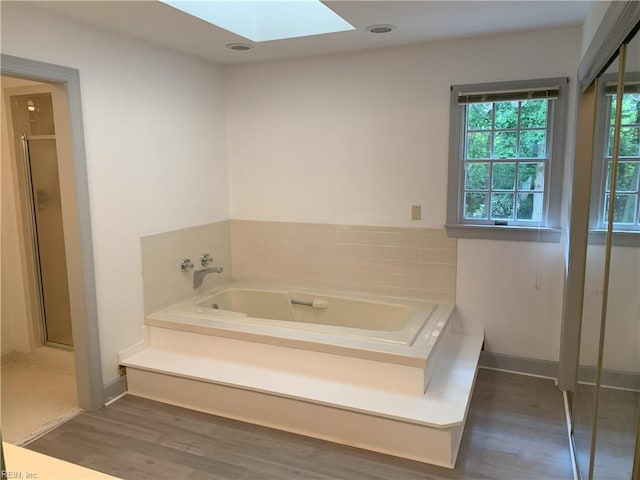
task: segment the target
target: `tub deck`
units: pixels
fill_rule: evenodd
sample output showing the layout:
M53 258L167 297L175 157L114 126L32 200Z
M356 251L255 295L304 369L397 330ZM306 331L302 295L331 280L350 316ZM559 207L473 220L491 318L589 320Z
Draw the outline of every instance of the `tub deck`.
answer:
M277 325L258 322L234 322L222 316L213 320L190 316L182 317L169 309L147 316L141 343L120 354L120 363L127 368L128 386L130 394L248 422L451 468L455 463L470 402L483 338L482 330L463 328L451 319L454 306L444 304L430 309L429 317L410 344L378 341L356 335L338 336L323 332L291 329L286 330Z
M476 335L455 334L440 354L441 364L447 367L436 370L428 389L428 395L409 395L388 390L346 383L339 380L320 378L293 371L274 370L260 365L228 361L154 347L150 347L122 361L122 365L137 369L262 393L270 394L366 414L371 414L415 424L441 428L448 428L460 425L466 416L467 398L462 392L469 391L475 379L475 368L482 338ZM134 386L128 393L138 394ZM148 395L140 395L153 399L159 399Z

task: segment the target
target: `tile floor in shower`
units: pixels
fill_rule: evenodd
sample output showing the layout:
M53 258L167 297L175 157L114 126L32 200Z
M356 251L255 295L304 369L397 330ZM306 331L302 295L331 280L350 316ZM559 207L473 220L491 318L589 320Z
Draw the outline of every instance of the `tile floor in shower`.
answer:
M36 365L25 362L18 361L3 364L1 368L1 431L3 441L19 445L29 441L50 430L66 420L76 415L82 411L77 405L77 400L75 376L71 373L52 370Z

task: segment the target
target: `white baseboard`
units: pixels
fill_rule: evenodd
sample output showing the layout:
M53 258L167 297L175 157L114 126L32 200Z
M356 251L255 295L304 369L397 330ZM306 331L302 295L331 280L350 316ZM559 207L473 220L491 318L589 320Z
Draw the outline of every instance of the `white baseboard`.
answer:
M127 391L127 378L125 374L112 381L104 385L104 393L105 405L112 403L119 398L124 395Z
M479 366L483 368L516 373L557 380L558 362L506 355L489 352L485 350L481 352Z

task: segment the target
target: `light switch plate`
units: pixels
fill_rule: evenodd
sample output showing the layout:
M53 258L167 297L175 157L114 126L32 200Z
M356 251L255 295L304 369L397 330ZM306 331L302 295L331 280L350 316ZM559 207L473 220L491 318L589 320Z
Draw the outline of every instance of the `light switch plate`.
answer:
M414 220L421 220L421 205L412 205L411 210L411 219Z

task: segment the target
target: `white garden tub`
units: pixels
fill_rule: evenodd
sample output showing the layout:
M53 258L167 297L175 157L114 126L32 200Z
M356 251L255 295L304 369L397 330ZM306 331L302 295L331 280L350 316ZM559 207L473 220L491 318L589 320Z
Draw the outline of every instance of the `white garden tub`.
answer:
M200 296L186 300L146 316L141 341L120 354L120 363L127 368L128 389L131 394L226 417L430 463L453 467L470 401L482 336L462 334L456 321L450 321L454 305L414 299L406 299L304 288L232 282Z
M202 295L181 302L146 316L146 324L152 326L300 348L417 366L425 361L446 325L453 308L448 304L440 304L424 300L410 299L241 282L231 282Z

